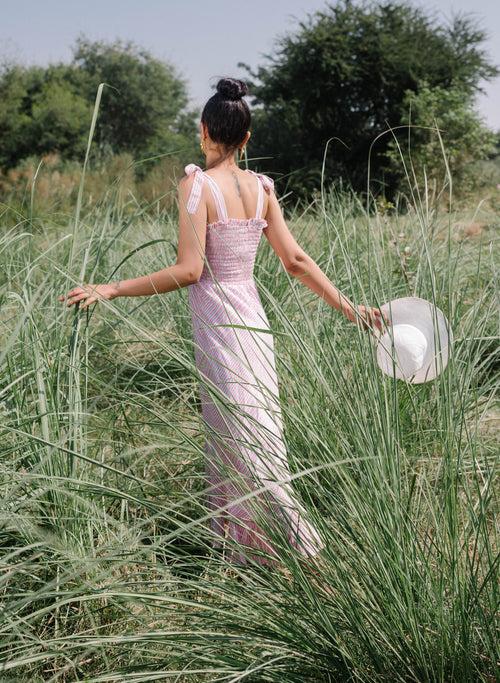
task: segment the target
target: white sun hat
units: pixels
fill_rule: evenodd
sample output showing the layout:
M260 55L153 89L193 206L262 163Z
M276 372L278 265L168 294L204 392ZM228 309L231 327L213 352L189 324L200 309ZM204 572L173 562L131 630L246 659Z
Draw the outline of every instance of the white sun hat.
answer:
M426 300L416 297L404 297L383 304L380 308L387 316L391 324L384 327L384 331L375 333L377 364L384 373L394 378L402 379L414 384L422 383L434 379L446 367L453 342L453 334L448 322L441 310Z

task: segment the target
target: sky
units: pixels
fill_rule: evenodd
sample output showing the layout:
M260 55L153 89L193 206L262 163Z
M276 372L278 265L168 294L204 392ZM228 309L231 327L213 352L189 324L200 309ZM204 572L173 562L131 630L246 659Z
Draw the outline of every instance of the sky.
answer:
M1 15L0 32L0 58L13 58L27 65L71 60L76 37L83 33L88 39L112 41L117 38L129 40L150 51L155 57L172 62L187 81L192 107L200 107L214 93L213 87L221 75L245 78L246 72L237 66L238 62L245 62L253 68L265 62L265 55L272 54L276 37L296 30L307 15L326 7L326 0L208 0L81 0L0 0ZM500 0L415 0L414 4L434 12L444 22L457 12L472 14L488 32L489 38L485 47L494 63L500 65ZM484 85L486 92L477 99L477 108L490 127L500 131L500 78Z

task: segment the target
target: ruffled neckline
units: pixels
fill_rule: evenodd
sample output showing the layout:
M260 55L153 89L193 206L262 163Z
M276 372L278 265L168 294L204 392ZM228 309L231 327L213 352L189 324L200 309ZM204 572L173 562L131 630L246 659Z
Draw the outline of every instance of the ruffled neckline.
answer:
M263 218L250 217L252 218L236 218L220 219L210 223L207 223L207 227L226 226L238 225L243 224L265 224L261 226L264 228L268 226L267 220Z

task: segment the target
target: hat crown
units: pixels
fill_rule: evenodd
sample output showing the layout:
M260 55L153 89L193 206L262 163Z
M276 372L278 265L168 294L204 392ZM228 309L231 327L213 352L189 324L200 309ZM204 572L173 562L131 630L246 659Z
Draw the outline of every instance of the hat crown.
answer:
M393 326L392 333L386 332L380 340L380 346L379 361L383 366L384 372L391 374L393 367L393 357L397 366L403 377L408 378L414 375L423 365L428 345L425 335L415 326L408 324L397 324ZM394 355L391 353L394 349Z
M375 335L377 363L382 371L391 377L417 383L425 382L435 378L446 366L453 339L452 331L447 320L442 311L430 302L418 297L403 297L383 304L380 308L390 321L390 325L382 332Z

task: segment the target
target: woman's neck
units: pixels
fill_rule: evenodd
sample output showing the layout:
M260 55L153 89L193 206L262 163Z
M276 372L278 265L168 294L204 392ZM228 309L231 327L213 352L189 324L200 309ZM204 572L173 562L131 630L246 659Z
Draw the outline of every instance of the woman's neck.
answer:
M218 161L221 157L220 151L212 150L208 150L206 157L206 168L216 166L223 169L230 170L235 170L239 168L236 162L235 157L235 153L230 154L227 158L222 161Z

